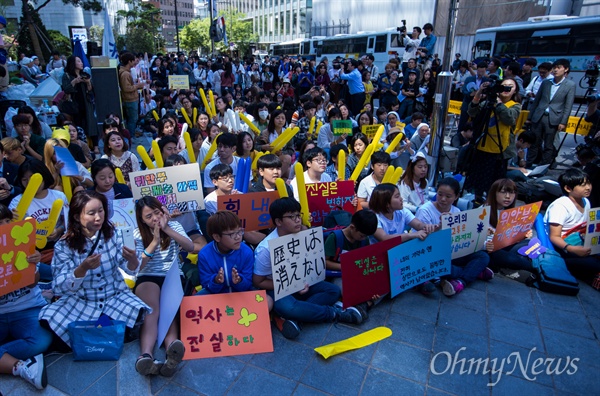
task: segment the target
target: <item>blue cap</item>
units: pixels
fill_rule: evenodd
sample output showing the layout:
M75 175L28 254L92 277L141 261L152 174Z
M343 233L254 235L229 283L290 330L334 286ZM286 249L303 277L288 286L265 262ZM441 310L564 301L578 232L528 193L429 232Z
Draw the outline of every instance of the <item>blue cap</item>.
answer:
M4 25L5 27L7 26L7 22L5 17L4 16L0 16L0 24Z

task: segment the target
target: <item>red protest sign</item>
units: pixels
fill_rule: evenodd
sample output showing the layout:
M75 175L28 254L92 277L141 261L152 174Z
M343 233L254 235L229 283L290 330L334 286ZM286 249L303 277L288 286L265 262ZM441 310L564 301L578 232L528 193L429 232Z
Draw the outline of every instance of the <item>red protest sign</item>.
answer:
M389 268L388 251L401 243L401 237L397 237L370 245L362 248L349 251L340 255L340 260L342 269L343 303L344 308L352 306L370 300L373 295L383 295L390 292L390 277Z
M525 239L525 235L533 228L533 224L537 215L541 209L542 201L505 210L499 212L496 230L493 237L494 251L498 250L517 243Z
M320 183L306 184L308 206L312 217L311 226L318 226L322 225L325 218L332 210L342 209L351 213L355 213L355 207L351 204L354 197L354 180L343 181Z
M181 338L186 345L185 360L249 354L269 352L273 352L273 347L270 320L266 294L264 290L218 294L184 297L180 307Z
M33 284L35 280L36 265L27 262L27 257L31 255L35 249L36 235L36 221L30 218L26 220L8 224L0 227L0 297L14 291Z
M263 192L218 196L217 199L218 210L230 211L236 213L242 222L242 227L247 231L253 231L265 229L273 227L269 211L270 203L279 198L279 194L275 191L270 192Z

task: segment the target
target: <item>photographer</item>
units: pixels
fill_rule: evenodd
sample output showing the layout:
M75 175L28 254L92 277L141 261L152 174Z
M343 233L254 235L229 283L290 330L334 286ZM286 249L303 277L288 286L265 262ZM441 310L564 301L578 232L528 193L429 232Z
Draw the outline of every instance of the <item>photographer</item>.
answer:
M347 81L351 102L351 107L352 115L359 114L362 110L366 95L364 86L362 82L362 76L358 69L359 62L355 59L349 59L345 65L344 71L340 72L340 78Z
M468 113L474 119L474 137L472 141L472 156L469 169L465 183L465 188L474 190L476 204L483 204L483 194L489 190L493 182L506 176L508 160L516 153L514 138L514 129L521 110L520 98L518 92L518 84L514 79L510 78L501 81L489 80L482 83L469 104Z
M417 50L419 46L421 41L419 37L422 31L420 27L415 26L410 37L406 33L405 28L402 33L403 43L405 47L405 51L403 55L402 66L401 64L403 76L405 77L407 76L406 72L408 68L408 61L412 58L417 59Z
M595 99L588 103L587 112L586 111L585 121L592 124L586 140L590 139L594 141L596 146L600 146L600 110L598 109L598 105L600 102L600 94L597 93L591 96L588 96L588 100Z

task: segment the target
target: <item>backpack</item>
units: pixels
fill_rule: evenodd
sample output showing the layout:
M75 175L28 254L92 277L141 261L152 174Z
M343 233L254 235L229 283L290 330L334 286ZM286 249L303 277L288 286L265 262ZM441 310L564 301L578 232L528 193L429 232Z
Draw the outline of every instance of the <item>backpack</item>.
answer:
M335 253L332 260L338 262L341 254L343 250L344 240L343 229L347 226L341 226L341 225L334 228L325 230L323 232L324 237L322 241L326 241L330 234L334 233L336 242L336 248ZM341 271L331 270L326 270L326 277L339 278L341 277ZM361 242L361 247L368 245L366 239Z
M545 253L532 260L532 264L536 279L528 284L546 292L574 296L578 294L579 290L578 282L568 270L565 261L556 251L548 249Z

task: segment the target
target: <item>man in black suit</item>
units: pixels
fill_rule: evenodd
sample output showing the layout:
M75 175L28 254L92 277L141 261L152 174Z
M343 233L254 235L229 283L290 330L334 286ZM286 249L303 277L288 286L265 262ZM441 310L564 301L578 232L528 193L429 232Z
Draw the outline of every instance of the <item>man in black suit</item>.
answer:
M15 186L18 172L18 166L4 161L4 148L0 142L0 204L7 206L14 197L22 192L22 188Z

